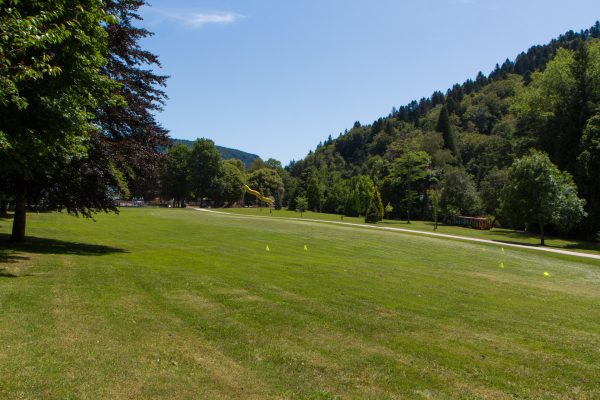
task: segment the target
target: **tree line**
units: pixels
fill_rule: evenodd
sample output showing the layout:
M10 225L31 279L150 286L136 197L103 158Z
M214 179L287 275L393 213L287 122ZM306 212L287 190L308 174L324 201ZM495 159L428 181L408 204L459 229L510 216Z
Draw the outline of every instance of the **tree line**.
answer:
M179 144L171 147L167 150L160 172L160 194L163 200L172 200L175 207L185 207L187 202L192 201L198 203L206 202L216 207L231 206L240 202L244 196L243 186L247 184L265 196L273 198L275 207L280 209L283 203L285 191L283 178L290 178L278 160L270 159L265 162L259 158L255 159L247 172L245 163L238 159L223 160L220 153L212 140L203 138L197 140L190 146ZM245 199L245 204L256 204L258 200L251 196Z

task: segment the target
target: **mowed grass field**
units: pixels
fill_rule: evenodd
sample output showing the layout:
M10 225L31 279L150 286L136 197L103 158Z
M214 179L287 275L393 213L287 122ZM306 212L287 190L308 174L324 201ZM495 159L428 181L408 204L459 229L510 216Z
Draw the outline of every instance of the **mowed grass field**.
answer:
M599 399L600 391L600 261L521 250L423 236L282 219L262 219L185 210L149 209L125 209L118 215L99 215L96 222L54 213L29 215L28 245L0 247L0 399L191 399L214 398L257 399L282 398L319 399L347 398L374 399L398 398L419 399ZM0 220L0 239L8 236L10 220Z
M436 233L448 234L496 241L500 243L520 244L524 245L539 246L540 240L539 236L531 233L515 231L511 229L495 228L488 230L481 230L439 223ZM226 208L218 211L230 213L265 217L314 219L326 221L344 222L364 224L364 217L345 217L335 214L308 212L301 213L287 210L270 210L266 208ZM600 243L573 240L554 237L546 237L546 247L596 254L600 254ZM386 220L378 222L378 226L398 228L429 232L433 232L433 221L413 221L409 224L402 220Z

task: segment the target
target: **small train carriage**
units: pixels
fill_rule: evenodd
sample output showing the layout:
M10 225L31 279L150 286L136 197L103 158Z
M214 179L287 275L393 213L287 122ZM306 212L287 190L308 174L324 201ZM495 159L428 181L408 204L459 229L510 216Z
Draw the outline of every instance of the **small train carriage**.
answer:
M455 225L462 226L475 229L486 230L490 230L492 227L490 222L488 218L478 217L457 216L452 222Z

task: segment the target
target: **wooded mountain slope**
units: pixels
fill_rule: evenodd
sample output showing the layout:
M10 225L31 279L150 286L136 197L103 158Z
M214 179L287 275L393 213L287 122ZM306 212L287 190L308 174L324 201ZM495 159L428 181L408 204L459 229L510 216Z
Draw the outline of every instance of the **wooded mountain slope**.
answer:
M431 96L391 110L390 114L366 126L359 122L333 140L331 136L303 159L291 162L284 170L288 175L284 203L293 210L296 198L308 197L309 209L363 216L374 186L380 189L383 203L393 207L392 216L403 217L409 213L419 218L431 218L431 190L440 191L440 215L447 219L459 214L496 216L503 224L530 228L535 225L523 220L511 221L508 215L503 215L499 202L500 192L505 183L507 169L517 159L536 149L549 155L550 159L560 170L572 176L578 188L579 196L585 199L587 216L576 227L569 229L570 233L594 237L600 229L600 66L600 25L598 21L592 28L579 32L567 32L545 45L534 46L510 60L496 66L488 76L480 72L476 78L454 86L445 92L436 91Z

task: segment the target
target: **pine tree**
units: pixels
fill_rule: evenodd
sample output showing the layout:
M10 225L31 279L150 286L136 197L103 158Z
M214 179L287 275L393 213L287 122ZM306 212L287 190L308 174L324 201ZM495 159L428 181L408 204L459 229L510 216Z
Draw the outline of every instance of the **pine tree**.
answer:
M454 135L454 130L451 124L448 111L446 106L443 106L440 112L440 114L436 128L436 131L442 133L444 141L444 146L448 149L456 156L458 156Z

